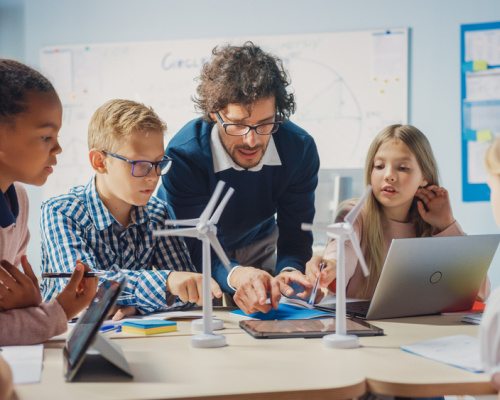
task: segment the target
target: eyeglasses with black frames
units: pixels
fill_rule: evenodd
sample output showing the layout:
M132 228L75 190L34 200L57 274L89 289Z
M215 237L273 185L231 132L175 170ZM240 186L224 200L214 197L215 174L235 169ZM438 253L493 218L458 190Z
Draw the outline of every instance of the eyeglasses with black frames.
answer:
M158 176L162 176L167 173L171 166L172 159L166 156L163 157L162 160L154 162L146 161L144 160L132 161L113 153L104 150L100 150L104 153L109 155L113 157L124 161L132 165L132 169L131 174L135 177L143 177L149 174L153 167L155 168L155 171Z
M221 124L225 131L225 133L231 136L243 136L247 134L253 129L259 135L271 135L276 132L279 128L283 121L276 121L272 123L268 123L260 124L254 126L242 124L225 123L219 113L220 112L215 112Z

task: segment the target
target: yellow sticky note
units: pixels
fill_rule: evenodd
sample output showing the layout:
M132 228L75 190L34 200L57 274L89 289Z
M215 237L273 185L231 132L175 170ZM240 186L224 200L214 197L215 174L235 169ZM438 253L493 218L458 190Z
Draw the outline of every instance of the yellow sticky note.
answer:
M493 137L490 131L491 130L483 130L481 131L477 131L476 135L476 140L479 142L485 142L492 141L493 139Z
M485 70L489 67L487 67L487 62L484 60L476 60L474 61L473 62L473 71L478 71Z

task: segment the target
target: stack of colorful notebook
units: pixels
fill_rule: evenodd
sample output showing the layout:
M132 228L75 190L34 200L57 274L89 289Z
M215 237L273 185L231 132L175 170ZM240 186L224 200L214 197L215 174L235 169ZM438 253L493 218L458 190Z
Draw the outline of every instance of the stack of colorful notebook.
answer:
M126 332L131 333L142 335L148 335L171 332L177 331L177 324L176 322L161 320L140 320L136 321L129 321L123 322L122 327L122 332Z

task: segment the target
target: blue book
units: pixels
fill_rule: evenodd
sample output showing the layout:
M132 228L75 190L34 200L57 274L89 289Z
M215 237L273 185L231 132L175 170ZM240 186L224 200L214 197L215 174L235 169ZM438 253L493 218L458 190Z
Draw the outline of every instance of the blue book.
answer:
M333 317L334 314L327 312L302 307L283 303L279 303L278 310L272 309L267 313L258 312L250 314L245 314L241 309L229 312L240 317L251 318L261 320L290 320L303 319L324 318Z
M156 320L147 320L129 321L123 322L122 327L126 326L131 327L142 329L146 329L162 327L178 325L177 324L176 322L154 319Z

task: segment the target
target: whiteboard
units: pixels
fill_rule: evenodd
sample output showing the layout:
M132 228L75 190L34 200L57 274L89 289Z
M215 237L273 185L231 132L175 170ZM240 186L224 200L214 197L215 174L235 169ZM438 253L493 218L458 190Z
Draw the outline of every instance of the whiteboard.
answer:
M408 29L398 29L310 34L144 42L50 46L40 50L40 69L54 84L63 104L63 126L60 132L60 142L63 150L54 173L43 188L43 200L66 192L73 186L86 183L92 175L88 160L87 127L93 112L107 100L115 98L131 99L150 105L167 124L166 142L187 122L199 116L192 101L197 85L195 78L199 76L202 65L209 60L214 46L230 44L239 45L249 40L281 58L291 78L291 89L296 96L297 109L291 120L309 132L316 140L322 169L344 169L363 168L367 149L374 135L390 123L407 123L408 93Z

